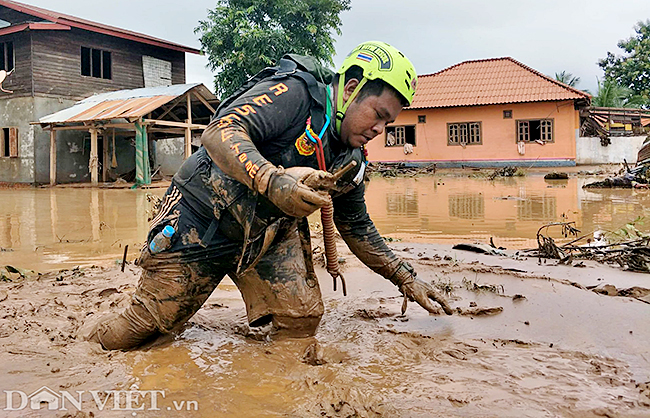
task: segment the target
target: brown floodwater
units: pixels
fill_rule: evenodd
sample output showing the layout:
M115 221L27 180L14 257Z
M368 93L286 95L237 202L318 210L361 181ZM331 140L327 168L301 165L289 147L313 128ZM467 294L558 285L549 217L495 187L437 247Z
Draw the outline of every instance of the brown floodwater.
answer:
M543 224L562 220L575 221L577 227L584 233L592 233L597 230L612 231L620 230L627 223L650 213L650 192L627 189L582 189L583 185L596 181L594 177L572 177L567 180L545 180L542 173L534 173L525 177L502 178L491 181L481 178L440 176L408 178L374 179L369 183L366 195L368 206L373 220L382 234L411 241L445 243L456 243L463 240L488 242L493 236L496 245L511 249L536 248L536 233ZM551 229L551 235L556 238L562 238L559 229ZM650 225L639 224L635 227L647 232Z
M632 298L605 296L580 287L607 283L622 288L646 285L647 275L589 263L583 269L551 263L538 265L537 261L487 256L407 241L447 243L494 237L495 243L510 248L532 247L539 225L566 217L585 233L597 230L615 231L630 221L647 214L650 192L627 190L584 191L581 185L594 179L573 177L567 181L546 182L539 174L492 181L458 175L370 180L367 192L368 210L383 235L405 240L391 246L415 265L420 278L451 289L448 297L453 308L500 307L503 311L495 316L430 315L411 302L405 317L399 314L402 300L394 286L363 267L348 251L342 251L349 296L333 292L328 274L317 265L326 311L315 338L268 341L261 332L254 339L247 326L245 306L235 285L224 280L179 335L146 349L108 354L73 337L80 325L110 311L118 311L128 304L137 282L138 269L131 265L122 273L116 266L78 269L0 285L0 371L5 387L30 393L42 385L70 391L109 390L164 390L163 410L134 412L104 411L95 416L193 417L296 416L356 416L543 417L648 416L650 397L644 398L636 384L650 380L650 305ZM42 271L119 261L127 244L132 261L148 233L148 193L162 195L164 189L145 190L54 189L0 190L0 248L0 266L10 265ZM24 410L7 417L42 416L41 412ZM97 411L86 397L86 410ZM486 286L489 290L475 290L470 284Z
M539 172L523 177L489 180L455 174L409 178L374 178L368 183L366 197L369 212L381 235L416 242L451 243L478 240L486 242L492 237L497 245L512 249L536 247L535 236L541 224L561 220L563 215L585 233L601 230L614 231L650 211L650 192L633 190L586 190L581 186L596 179L573 177L566 181L546 181ZM125 245L129 245L129 260L135 258L147 235L150 205L146 194L163 195L164 189L143 190L68 188L30 188L22 189L0 190L0 264L39 271L50 271L78 265L89 265L121 260ZM639 229L648 231L648 225L636 224ZM557 230L554 237L562 238Z

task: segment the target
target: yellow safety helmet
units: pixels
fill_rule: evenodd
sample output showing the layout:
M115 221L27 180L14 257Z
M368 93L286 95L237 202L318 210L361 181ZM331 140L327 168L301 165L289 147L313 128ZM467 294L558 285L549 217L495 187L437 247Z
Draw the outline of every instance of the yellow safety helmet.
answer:
M384 42L376 41L367 41L354 48L346 58L336 73L340 74L337 102L336 128L339 133L341 123L349 106L368 80L380 79L394 88L410 105L414 97L417 84L417 75L414 67L410 60L396 48ZM344 73L354 65L359 66L363 71L363 78L358 85L347 102L343 104L343 93L345 82Z

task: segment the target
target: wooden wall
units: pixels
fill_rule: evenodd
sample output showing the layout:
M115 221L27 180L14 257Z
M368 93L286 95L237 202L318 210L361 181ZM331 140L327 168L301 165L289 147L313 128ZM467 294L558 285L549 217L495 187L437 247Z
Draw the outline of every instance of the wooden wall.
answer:
M169 50L158 47L73 28L69 31L32 31L33 86L35 96L54 96L79 100L95 93L144 87L142 56L147 55L172 62L172 84L185 84L185 57L183 52ZM81 75L81 46L111 51L112 67L112 79L110 80Z
M8 22L13 25L21 23L30 22L38 22L43 21L43 19L27 14L16 11L7 7L0 7L0 19Z
M4 93L0 94L0 98L20 97L31 96L32 90L31 79L31 42L29 32L21 32L0 36L0 42L13 42L15 57L15 71L3 83L3 87L8 90L15 92L10 95Z

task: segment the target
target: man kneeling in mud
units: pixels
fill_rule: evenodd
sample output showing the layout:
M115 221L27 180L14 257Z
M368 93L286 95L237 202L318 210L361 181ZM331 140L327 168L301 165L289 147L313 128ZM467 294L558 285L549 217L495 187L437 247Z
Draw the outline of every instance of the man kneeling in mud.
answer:
M366 210L363 179L366 162L362 146L382 132L386 124L393 122L403 107L412 102L417 81L415 69L409 60L395 48L382 42L365 42L352 51L336 74L320 67L313 58L286 55L277 67L264 70L222 103L202 137L203 146L182 165L163 198L160 212L152 222L148 243L168 224L176 230L170 248L153 255L146 245L138 261L144 271L130 305L123 313L103 318L86 332L86 338L100 343L106 349L127 349L136 347L152 337L177 330L198 310L227 273L244 296L250 327L272 324L272 336L306 337L314 334L324 311L319 285L312 268L311 255L304 242L309 240L306 216L333 201L335 225L350 249L364 264L396 285L404 296L432 313L440 311L430 300L438 302L447 314L452 314L449 305L430 285L417 279L413 268L394 254L379 235ZM356 167L335 181L331 173L349 165L356 160Z

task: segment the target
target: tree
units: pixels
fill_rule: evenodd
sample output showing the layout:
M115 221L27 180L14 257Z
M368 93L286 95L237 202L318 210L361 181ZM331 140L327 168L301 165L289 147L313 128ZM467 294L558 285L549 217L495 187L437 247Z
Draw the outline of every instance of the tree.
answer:
M618 84L614 79L605 78L602 80L598 80L598 90L596 95L592 99L592 105L596 107L604 107L623 108L628 107L632 108L641 106L644 102L643 98L639 95L635 95L633 91L629 88Z
M579 83L580 81L580 77L575 76L571 73L564 71L563 71L559 73L555 73L555 78L556 80L568 85L572 87L576 87Z
M217 5L213 10L209 10L207 19L200 21L194 32L200 34L202 49L208 56L208 67L218 73L215 77L215 88L218 96L227 97L249 78L267 66L272 66L286 53L295 53L313 56L323 64L333 65L332 57L335 52L333 37L333 32L340 34L341 21L339 15L343 11L350 9L350 0L218 0Z
M645 22L640 21L634 27L636 34L628 39L619 41L617 46L625 51L625 54L618 56L608 51L606 58L599 60L598 64L604 70L606 79L611 79L622 86L629 88L637 95L641 96L647 101L650 96L650 19Z

